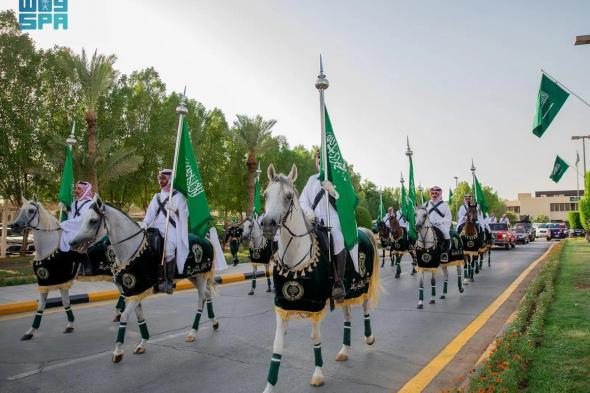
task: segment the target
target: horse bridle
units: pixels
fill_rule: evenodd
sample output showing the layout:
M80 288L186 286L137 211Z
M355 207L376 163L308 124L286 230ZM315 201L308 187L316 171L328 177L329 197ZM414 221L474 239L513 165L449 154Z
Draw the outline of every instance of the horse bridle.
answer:
M96 203L94 203L89 207L96 212L99 217L99 222L93 239L93 243L96 242L101 225L106 229L107 229L106 223L106 219L104 210L99 209ZM127 237L115 243L112 243L111 246L115 246L120 244L133 238L142 232L145 240L146 233L145 229L140 226L138 231ZM143 242L141 242L137 249L130 255L134 256L137 252Z
M49 232L61 231L62 229L61 227L50 229L39 228L38 226L40 222L40 217L39 208L38 204L34 202L29 202L35 207L35 211L31 218L26 222L25 227L25 228L32 229L40 231ZM32 226L31 224L35 217L39 218L38 219L37 226Z

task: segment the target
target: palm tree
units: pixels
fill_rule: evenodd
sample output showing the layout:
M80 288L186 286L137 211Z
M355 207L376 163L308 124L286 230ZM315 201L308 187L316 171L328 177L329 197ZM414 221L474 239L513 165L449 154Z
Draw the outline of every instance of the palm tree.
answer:
M245 144L248 150L246 164L248 172L248 199L247 216L251 215L253 208L253 204L255 188L255 176L257 164L257 156L260 152L264 140L270 136L272 127L276 124L276 119L264 120L259 114L255 118L251 118L245 115L237 115L237 120L233 122L235 128Z
M95 165L97 158L96 114L99 98L111 87L118 73L113 68L117 56L113 55L106 56L95 52L89 62L89 60L83 48L81 55L71 54L69 53L62 58L62 66L78 87L83 98L86 109L85 118L87 125L87 134L88 140L87 151L87 155L89 166L88 180L94 185L96 192L98 189L98 179Z

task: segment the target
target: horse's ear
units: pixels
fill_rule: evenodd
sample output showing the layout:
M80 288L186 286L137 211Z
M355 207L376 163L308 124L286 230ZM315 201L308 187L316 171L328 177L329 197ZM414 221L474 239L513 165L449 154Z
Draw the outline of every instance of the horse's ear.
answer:
M21 196L21 202L24 206L27 202L28 203L27 199L23 196Z
M293 164L290 172L288 176L288 177L293 183L296 181L298 173L297 168L295 164Z
M104 204L102 200L98 194L95 194L94 199L93 197L95 204L96 202L97 209L98 207L101 211L104 207Z
M32 200L36 203L38 202L38 199L36 194L34 192Z
M270 164L269 165L267 171L267 175L269 179L269 181L273 181L276 175L275 169L272 163Z

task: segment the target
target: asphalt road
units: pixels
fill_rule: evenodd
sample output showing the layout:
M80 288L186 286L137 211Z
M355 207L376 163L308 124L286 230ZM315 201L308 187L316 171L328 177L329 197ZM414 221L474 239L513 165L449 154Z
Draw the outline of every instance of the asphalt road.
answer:
M135 317L128 323L125 356L121 364L111 363L117 326L112 320L114 303L102 303L74 306L75 330L72 334L61 334L67 319L62 309L46 311L40 330L32 341L22 342L18 340L31 324L33 315L0 317L0 392L81 392L88 393L109 392L260 392L264 389L271 355L275 324L272 294L265 293L266 281L259 278L257 294L248 297L249 281L221 286L214 300L215 311L221 325L219 331L213 331L204 312L196 342L188 343L184 339L193 320L196 309L196 290L152 297L144 302L144 310L151 337L145 354L135 356L131 351L140 338ZM417 310L418 276L410 276L409 257L404 257L402 278L395 280L391 266L382 269L381 281L384 289L377 309L372 312L372 330L377 342L372 346L364 344L362 310L356 306L353 311L351 355L347 362L333 361L342 343L342 314L339 310L327 315L322 325L322 344L326 385L318 389L309 385L314 366L310 324L303 320L290 321L276 391L281 392L372 392L397 391L423 367L476 316L498 296L526 267L546 250L549 244L543 241L518 246L514 250L493 249L491 269L486 266L462 295L457 292L455 271L450 272L448 298L429 306L430 285L427 279L424 310ZM437 276L438 296L442 290L442 272Z

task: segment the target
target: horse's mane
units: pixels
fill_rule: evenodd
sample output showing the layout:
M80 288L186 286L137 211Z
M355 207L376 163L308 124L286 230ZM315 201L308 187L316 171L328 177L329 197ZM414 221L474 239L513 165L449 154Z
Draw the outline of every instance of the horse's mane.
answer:
M110 203L104 202L103 201L104 205L105 205L117 211L122 214L126 217L136 225L139 226L139 224L125 212ZM95 202L89 207L91 208L95 210L96 210L96 202Z

